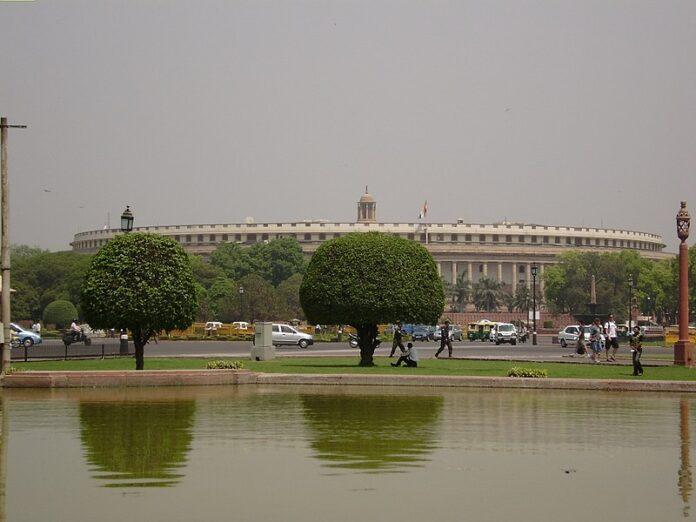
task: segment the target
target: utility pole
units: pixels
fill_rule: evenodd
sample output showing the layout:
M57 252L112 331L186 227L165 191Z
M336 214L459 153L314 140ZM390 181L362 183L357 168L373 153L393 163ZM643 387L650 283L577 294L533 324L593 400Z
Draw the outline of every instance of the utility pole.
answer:
M11 321L10 294L10 260L9 237L9 194L8 171L8 155L7 148L8 128L26 128L26 125L8 125L6 117L1 117L0 122L0 184L1 230L0 253L2 277L1 296L2 346L2 373L4 374L10 366L11 356L11 332L10 325Z

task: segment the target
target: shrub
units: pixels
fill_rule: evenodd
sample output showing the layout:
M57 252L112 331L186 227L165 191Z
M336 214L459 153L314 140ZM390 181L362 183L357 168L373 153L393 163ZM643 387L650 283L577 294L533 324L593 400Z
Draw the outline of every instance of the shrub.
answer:
M545 369L528 368L520 367L512 367L508 372L507 376L512 377L539 378L548 378L548 371Z
M74 305L70 302L66 300L55 300L46 306L43 313L43 319L45 324L54 324L59 328L63 328L70 324L73 320L77 318L78 313Z
M307 268L300 287L300 302L310 324L339 324L350 325L357 331L361 353L360 366L374 366L373 355L377 342L378 324L399 322L435 324L441 315L444 307L444 289L433 258L423 245L406 239L376 232L350 234L324 242L314 254Z
M551 320L547 320L543 321L543 328L545 329L549 329L553 328L553 321Z
M229 369L236 370L243 369L244 365L243 361L235 360L237 361L223 360L218 360L214 361L208 361L206 368L209 369Z
M144 347L152 336L160 331L185 330L192 324L198 311L197 293L189 256L177 242L167 237L141 233L119 234L107 243L93 258L82 287L81 302L86 319L92 327L106 329L116 326L129 330L135 347L136 370L144 369Z

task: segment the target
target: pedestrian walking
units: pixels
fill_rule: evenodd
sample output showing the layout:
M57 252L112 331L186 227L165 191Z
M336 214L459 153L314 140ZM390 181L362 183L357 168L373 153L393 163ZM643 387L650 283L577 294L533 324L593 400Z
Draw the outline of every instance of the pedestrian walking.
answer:
M439 350L434 354L437 359L446 346L448 349L449 358L453 357L452 356L451 329L449 320L446 320L444 325L441 329L441 333L440 346Z
M410 341L405 351L399 358L396 363L390 363L394 367L399 367L403 363L408 367L417 367L419 358L418 357L417 350Z
M607 322L604 323L604 333L606 338L605 342L606 358L607 362L611 361L614 362L616 353L619 347L617 328L613 315L609 314ZM613 350L610 356L610 348Z
M391 352L389 356L390 358L393 357L397 347L399 348L401 353L404 354L405 350L402 340L403 338L402 324L399 320L396 324L394 328L394 334Z
M602 331L599 318L595 318L590 328L590 340L592 353L591 358L594 363L600 362L601 355L602 349Z
M40 321L34 321L32 325L32 331L38 335L42 334L41 333L41 326Z
M630 343L632 356L633 370L633 376L643 376L643 368L640 360L642 355L642 346L643 336L640 331L640 327L636 325L630 339Z

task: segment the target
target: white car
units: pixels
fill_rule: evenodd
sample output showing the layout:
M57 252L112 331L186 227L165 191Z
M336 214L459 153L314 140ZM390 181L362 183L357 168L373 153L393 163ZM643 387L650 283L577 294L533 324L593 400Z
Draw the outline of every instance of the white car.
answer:
M517 344L517 329L513 324L509 323L498 323L495 329L495 344L499 345L502 343L509 343L513 346Z
M558 332L558 337L560 345L565 348L569 345L573 345L577 342L579 335L580 329L580 325L569 325L562 330ZM582 326L583 334L585 342L589 342L590 334L590 326L586 325Z
M287 345L296 345L303 349L306 348L314 343L313 337L309 334L297 330L292 326L284 324L272 324L272 342L274 346Z

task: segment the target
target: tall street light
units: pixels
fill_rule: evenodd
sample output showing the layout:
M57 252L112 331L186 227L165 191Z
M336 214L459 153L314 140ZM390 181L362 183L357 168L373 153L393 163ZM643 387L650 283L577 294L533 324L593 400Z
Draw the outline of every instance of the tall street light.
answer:
M634 280L632 275L630 275L628 281L628 289L629 293L628 306L628 332L629 336L632 335L632 318L633 300L632 291L634 287Z
M128 205L121 216L121 231L125 233L131 232L133 228L134 217Z
M2 282L1 281L0 312L2 324L2 364L1 368L3 375L10 366L11 358L11 337L10 266L9 221L9 189L8 166L8 128L15 128L24 129L26 125L18 125L8 124L7 118L1 117L0 121L0 215L1 222L0 229L0 251Z
M243 321L244 319L243 301L244 293L244 287L240 285L239 287L240 301L240 316L241 314L240 320Z
M532 344L537 346L537 337L536 314L536 280L538 272L538 266L535 262L531 267L531 271L533 282L533 294L532 296L533 300L532 309L533 321Z
M674 365L694 366L693 351L693 346L690 342L688 328L689 313L688 308L688 249L686 241L689 236L690 220L690 216L686 206L686 202L682 200L680 209L676 217L677 235L680 240L679 257L679 339L674 346Z

